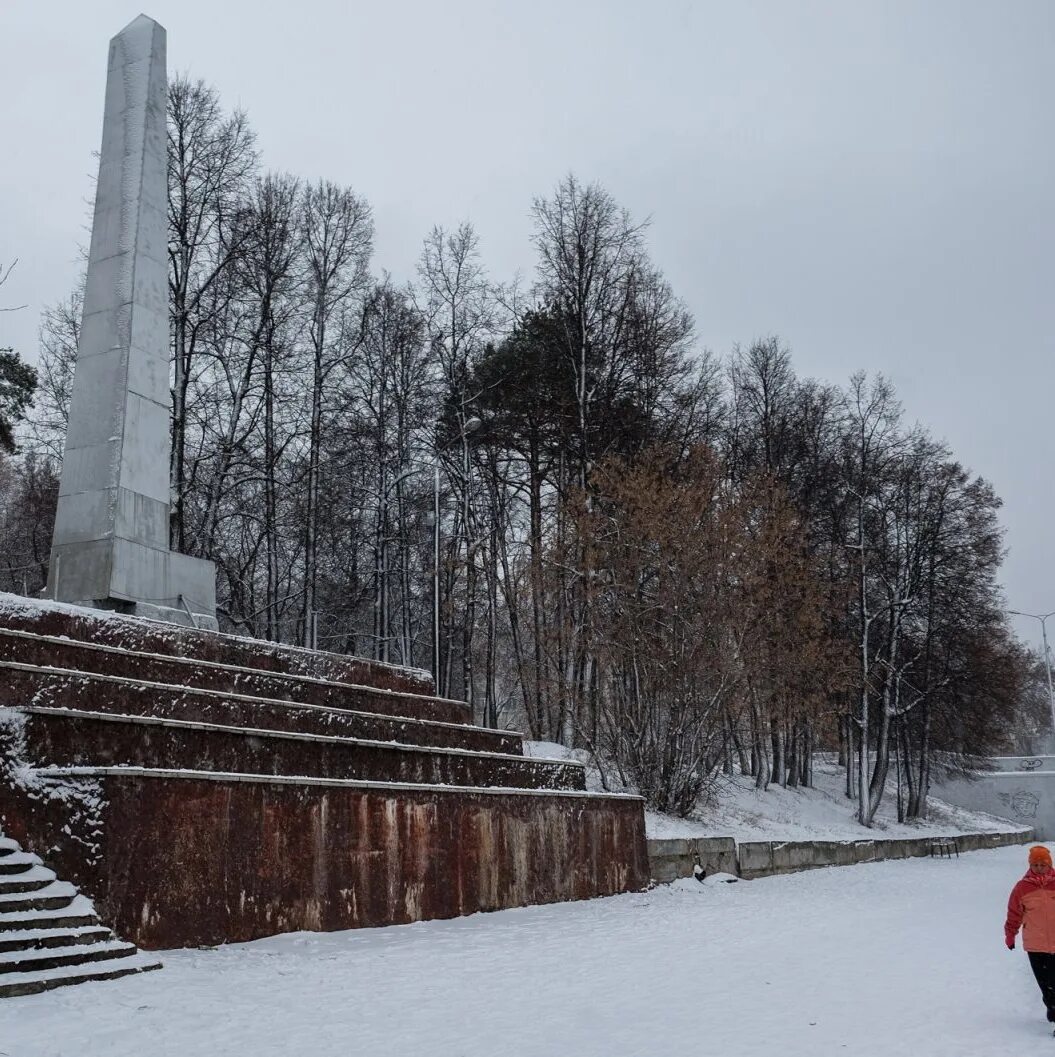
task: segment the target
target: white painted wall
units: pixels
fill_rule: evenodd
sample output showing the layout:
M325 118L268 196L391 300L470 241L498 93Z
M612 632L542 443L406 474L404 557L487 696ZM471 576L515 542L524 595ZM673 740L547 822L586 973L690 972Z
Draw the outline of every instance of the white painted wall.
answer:
M972 779L955 779L932 785L932 794L950 803L973 810L983 811L1025 826L1033 826L1037 840L1055 840L1055 755L1029 757L996 757L989 760L992 771L979 773Z

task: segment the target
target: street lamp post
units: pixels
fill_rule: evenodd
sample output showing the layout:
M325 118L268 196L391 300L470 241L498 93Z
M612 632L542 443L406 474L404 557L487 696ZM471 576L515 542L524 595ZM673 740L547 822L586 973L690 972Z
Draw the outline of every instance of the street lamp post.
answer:
M468 507L467 481L468 465L468 438L483 426L483 420L476 416L471 416L459 424L458 434L442 445L435 439L434 446L433 481L433 671L436 693L440 694L441 662L441 601L440 578L441 528L440 509L441 455L457 442L462 445L464 471L466 475L466 503Z
M432 604L432 667L436 693L440 693L441 657L441 615L440 564L441 542L440 493L441 472L439 455L456 441L466 447L470 436L479 430L484 421L473 415L461 425L458 435L447 446L436 445L432 468L433 477ZM380 611L379 616L382 659L388 660L388 566L387 559L388 533L387 524L389 495L396 486L409 477L425 471L428 467L414 467L403 472L382 489L381 502L382 533L379 576L380 583L379 594Z
M1009 613L1038 620L1041 625L1045 667L1053 735L1055 735L1055 694L1053 690L1052 675L1048 643L1046 632L1046 620L1050 617L1055 616L1055 611L1044 614L1025 613L1020 611L1008 610Z
M432 601L433 605L432 650L432 665L435 693L440 695L440 620L441 616L440 595L440 462L437 454L433 464L433 582Z

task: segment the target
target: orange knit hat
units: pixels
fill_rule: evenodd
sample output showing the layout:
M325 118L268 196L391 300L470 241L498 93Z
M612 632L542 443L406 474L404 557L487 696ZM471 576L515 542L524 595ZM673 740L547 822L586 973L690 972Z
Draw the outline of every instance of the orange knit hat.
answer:
M1052 857L1050 852L1044 845L1035 845L1029 849L1029 862L1030 866L1041 864L1052 866Z

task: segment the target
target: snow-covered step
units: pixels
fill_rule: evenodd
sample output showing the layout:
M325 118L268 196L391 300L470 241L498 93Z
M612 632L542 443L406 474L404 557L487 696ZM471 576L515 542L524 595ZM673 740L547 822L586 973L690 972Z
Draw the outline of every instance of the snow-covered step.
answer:
M0 874L0 895L7 893L26 893L42 890L56 880L54 872L41 864L34 864L16 873L8 874Z
M0 877L22 873L34 866L41 865L41 860L34 854L22 851L7 852L0 857Z
M0 997L10 997L33 994L61 986L94 981L115 979L127 975L161 968L161 963L151 955L140 953L113 961L96 962L74 966L64 966L52 969L40 969L3 975L0 979Z
M60 910L48 909L17 910L0 908L0 937L9 932L37 928L60 928L99 925L92 902L82 895L78 895Z
M0 891L0 913L42 910L57 910L67 908L78 894L77 890L71 883L60 881L52 881L44 886L32 892Z
M43 927L0 932L0 953L19 950L49 949L103 942L113 937L110 929L102 925L87 925L83 926L47 928Z
M86 964L129 957L137 953L135 945L119 940L111 939L103 942L53 949L34 949L0 953L0 976L21 972Z
M60 880L36 856L25 852L10 838L0 837L0 860L10 868L0 873L0 998L35 993L53 988L95 980L110 979L161 967L157 959L138 952L134 945L119 939L97 919L92 902L77 891L76 886Z

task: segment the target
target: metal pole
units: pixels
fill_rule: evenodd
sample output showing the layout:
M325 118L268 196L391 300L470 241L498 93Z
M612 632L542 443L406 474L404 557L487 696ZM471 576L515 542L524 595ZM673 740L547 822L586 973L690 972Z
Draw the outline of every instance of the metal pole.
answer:
M387 557L388 531L388 492L390 485L384 483L381 499L380 522L379 585L378 607L379 611L378 641L377 648L380 661L388 662L388 580Z
M1046 632L1046 620L1050 617L1055 615L1055 611L1044 614L1033 614L1020 611L1008 610L1010 614L1039 620L1042 628L1042 639L1047 683L1053 736L1055 736L1055 690L1054 692L1048 643Z
M1040 618L1042 627L1042 635L1049 700L1049 706L1052 722L1052 731L1055 735L1055 693L1053 693L1052 676L1048 644L1046 633L1046 618L1052 614L1048 614Z
M381 660L387 663L389 659L389 594L388 571L387 497L383 522L381 550L381 568L382 572L381 581Z
M440 470L438 457L434 463L433 486L434 486L433 507L433 632L432 636L434 685L437 696L440 692L440 524Z
M441 691L441 573L440 562L441 540L440 503L440 453L451 446L442 444L434 437L435 447L433 469L433 522L433 675L437 696ZM468 460L468 436L478 430L483 423L479 417L472 416L461 425L459 435L463 448L463 467L467 474ZM462 529L467 535L468 513L468 498L466 494L466 507L465 512L466 526ZM468 695L471 709L471 688Z

